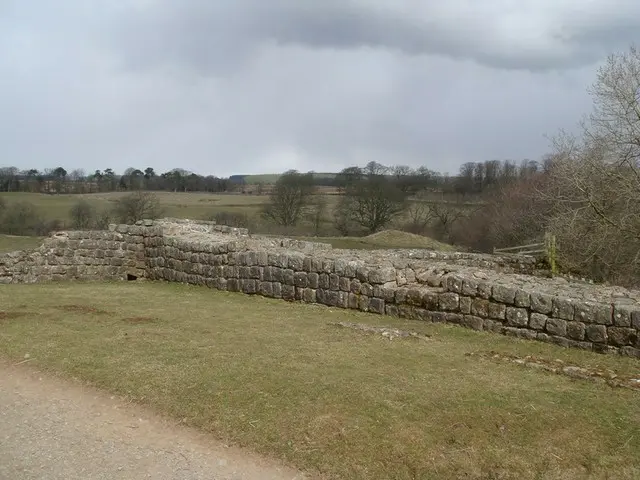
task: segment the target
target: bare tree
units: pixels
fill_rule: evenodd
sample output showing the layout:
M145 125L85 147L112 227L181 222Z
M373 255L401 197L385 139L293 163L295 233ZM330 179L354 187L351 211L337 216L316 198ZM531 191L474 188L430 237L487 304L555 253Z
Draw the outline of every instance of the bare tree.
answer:
M362 227L371 233L375 232L386 226L406 208L406 195L386 173L389 169L374 162L370 162L363 171L356 168L345 169L340 175L340 182L344 187L344 195L340 201L338 210L347 214L344 220L349 220Z
M309 204L310 198L314 190L313 177L309 174L302 174L294 170L290 170L281 175L276 182L271 193L269 202L265 207L263 211L264 216L273 220L277 223L283 226L291 226L296 224L300 220Z
M70 215L72 222L73 229L85 230L93 227L96 219L96 212L93 206L85 200L80 200L71 207L70 211Z
M593 100L593 111L582 123L582 134L576 137L562 132L554 138L554 154L552 166L544 166L551 174L553 181L549 189L538 192L542 197L554 202L554 211L548 227L557 236L559 261L565 268L587 273L601 280L607 279L626 284L637 284L640 280L637 273L640 265L640 50L633 45L628 52L611 55L599 70L595 82L589 90Z
M409 220L405 228L408 232L416 234L424 234L426 230L433 218L433 213L430 205L422 201L413 201L407 209L407 213Z
M315 195L313 200L310 204L309 209L309 217L313 226L315 236L319 236L321 233L323 223L327 212L328 204L326 197L323 195Z
M160 204L158 197L153 193L141 191L137 191L121 197L117 201L113 210L113 214L116 220L121 223L131 224L144 219L152 219L159 218L162 214L163 210Z

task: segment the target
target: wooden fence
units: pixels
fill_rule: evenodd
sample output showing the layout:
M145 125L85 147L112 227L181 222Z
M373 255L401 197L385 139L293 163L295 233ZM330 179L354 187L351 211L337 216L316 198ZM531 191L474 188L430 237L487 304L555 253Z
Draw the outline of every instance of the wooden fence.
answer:
M543 241L537 243L533 243L525 245L503 248L493 248L494 254L530 255L540 258L544 258L548 263L551 269L551 273L553 274L557 273L556 254L556 239L554 235L549 234L545 234Z

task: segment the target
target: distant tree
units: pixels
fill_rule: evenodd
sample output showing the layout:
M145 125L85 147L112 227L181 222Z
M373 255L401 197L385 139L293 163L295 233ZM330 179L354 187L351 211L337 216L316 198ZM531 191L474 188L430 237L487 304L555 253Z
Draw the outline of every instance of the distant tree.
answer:
M319 236L321 233L323 223L327 212L328 206L327 198L323 195L315 195L313 199L310 204L309 211L309 218L313 226L315 236Z
M131 224L144 219L152 219L159 218L162 214L163 210L161 207L158 197L151 192L137 191L121 197L117 201L112 214L119 223Z
M289 170L279 177L274 186L268 203L263 210L263 215L268 218L283 226L291 226L296 224L301 218L309 202L314 189L313 178L311 174L302 174L295 170Z
M75 169L69 174L69 178L72 183L73 193L85 193L86 179L86 172L82 169Z
M66 183L67 171L62 167L57 167L52 171L52 175L54 180L56 193L61 193L66 187Z
M72 222L73 229L83 230L88 229L94 226L96 218L96 212L93 206L85 200L79 200L70 208L70 215Z
M377 231L388 225L394 218L404 211L406 204L406 193L399 188L393 178L386 175L388 168L372 162L362 170L353 167L343 170L340 174L339 184L343 185L344 194L340 202L339 209L343 212L348 212L348 219L372 233Z
M154 168L150 167L146 167L144 171L144 176L145 188L148 190L152 188L156 175Z
M116 176L114 171L110 168L106 168L103 175L105 184L106 190L110 191L114 191L116 190L117 182Z
M9 192L17 190L19 182L17 181L18 171L19 171L17 167L4 167L0 169L0 180L1 190Z

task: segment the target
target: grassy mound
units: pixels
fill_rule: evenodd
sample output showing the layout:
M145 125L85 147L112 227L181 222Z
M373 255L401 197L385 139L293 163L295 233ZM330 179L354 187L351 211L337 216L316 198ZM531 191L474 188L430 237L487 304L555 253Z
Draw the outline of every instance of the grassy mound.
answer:
M454 246L440 242L429 237L414 234L396 230L385 230L367 236L362 239L365 242L387 248L419 248L443 251L454 251Z

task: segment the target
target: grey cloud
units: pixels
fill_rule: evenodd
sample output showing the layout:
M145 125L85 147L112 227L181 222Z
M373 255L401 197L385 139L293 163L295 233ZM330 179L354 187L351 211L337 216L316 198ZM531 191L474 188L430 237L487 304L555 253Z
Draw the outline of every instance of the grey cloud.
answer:
M496 158L537 158L549 148L543 135L574 124L590 105L584 90L596 72L593 64L616 47L625 48L635 21L632 4L606 15L592 9L583 14L537 8L537 17L498 15L479 7L503 2L468 3L477 10L461 9L462 0L432 3L412 16L400 7L422 3L405 0L296 1L264 0L205 1L133 0L91 2L42 0L38 9L17 0L0 13L0 162L39 168L60 165L88 170L152 165L160 172L176 167L220 175L281 171L291 168L333 171L374 160L388 164L424 165L432 169L455 172L461 163ZM625 27L616 35L614 25Z
M209 0L195 0L188 2L164 0L155 3L153 8L123 15L120 29L121 47L130 67L171 60L199 69L220 72L240 67L260 44L270 41L280 44L294 44L315 48L354 49L363 47L390 49L408 55L439 55L476 61L481 64L496 68L538 71L572 68L591 64L601 57L602 52L618 48L640 30L640 4L622 0L610 6L615 13L605 16L591 16L560 10L552 23L530 26L524 13L512 21L513 25L505 27L495 22L495 16L488 12L474 13L470 6L463 9L459 2L452 2L452 15L443 15L441 7L426 8L418 14L375 8L376 1L350 0L298 0L235 0L231 2L216 2ZM514 29L515 35L511 38L502 38L500 30L505 28Z

